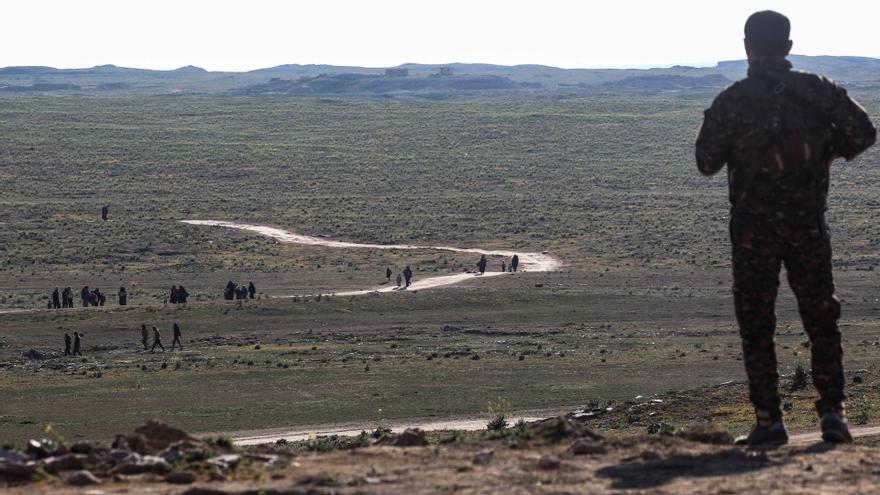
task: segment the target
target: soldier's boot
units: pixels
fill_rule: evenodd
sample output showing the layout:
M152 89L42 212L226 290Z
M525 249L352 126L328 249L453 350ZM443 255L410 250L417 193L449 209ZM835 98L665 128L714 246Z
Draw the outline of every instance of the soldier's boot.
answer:
M853 443L853 438L849 430L847 422L843 411L838 412L826 412L821 416L820 423L823 441L831 443Z
M756 410L757 422L749 434L740 436L735 439L734 444L744 446L751 448L775 448L788 443L788 435L784 424L781 419L774 420L769 412L761 410Z

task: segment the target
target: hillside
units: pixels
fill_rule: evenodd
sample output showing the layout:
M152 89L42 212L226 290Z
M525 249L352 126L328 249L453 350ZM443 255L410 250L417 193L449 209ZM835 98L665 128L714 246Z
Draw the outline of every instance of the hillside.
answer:
M649 69L567 69L538 65L503 66L488 64L404 64L394 68L408 71L407 77L385 77L385 68L290 64L244 72L214 72L191 66L166 71L130 68L105 65L81 69L57 69L50 67L28 66L0 68L0 96L18 96L32 94L130 95L175 94L179 93L248 95L269 94L303 95L314 94L368 94L406 92L457 92L526 90L531 91L578 91L593 89L622 91L641 90L676 90L723 86L729 80L735 80L745 75L746 61L722 61L714 67L697 67L679 66ZM862 57L808 56L794 55L791 59L797 68L821 73L851 86L880 86L880 60ZM443 67L453 75L445 78L436 77Z

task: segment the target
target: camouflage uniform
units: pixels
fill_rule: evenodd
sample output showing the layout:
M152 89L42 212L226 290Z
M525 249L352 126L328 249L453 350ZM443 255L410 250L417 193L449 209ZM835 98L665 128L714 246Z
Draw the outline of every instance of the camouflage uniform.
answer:
M744 361L749 381L750 397L761 420L781 420L774 336L776 320L774 307L779 284L779 271L784 262L790 285L797 298L803 324L812 344L813 381L821 397L816 404L818 413L841 410L845 399L841 339L837 324L841 306L834 295L830 239L824 217L829 183L829 167L836 156L850 160L873 144L877 134L864 109L847 96L846 91L822 76L791 70L791 64L782 58L751 63L748 77L722 92L707 111L695 146L698 169L705 175L715 174L727 163L731 210L730 234L732 244L735 310L742 340Z

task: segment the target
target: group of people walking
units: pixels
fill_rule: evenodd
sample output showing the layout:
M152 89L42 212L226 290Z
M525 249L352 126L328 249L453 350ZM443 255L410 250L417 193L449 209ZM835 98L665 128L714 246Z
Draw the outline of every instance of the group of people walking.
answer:
M156 326L152 326L152 342L150 342L150 333L144 323L141 327L141 341L145 351L154 352L157 347L164 353L166 349L162 343L160 331ZM81 347L81 339L84 334L77 332L73 332L73 338L67 333L64 334L64 356L82 356ZM173 322L172 327L172 343L171 348L172 352L175 348L183 349L181 338L182 334L180 327L177 322Z
M246 286L243 285L239 286L230 280L224 290L224 300L254 299L257 291L255 286L252 281Z
M55 287L50 297L50 301L48 305L49 309L61 309L74 308L73 290L69 286L59 291L59 287ZM104 306L106 302L106 295L97 288L91 290L88 285L81 289L80 296L82 307L91 307ZM128 295L125 287L120 287L118 294L117 293L119 306L126 306Z
M501 272L516 272L518 268L519 263L519 259L518 255L514 254L509 264L502 258L501 265ZM478 269L480 274L484 274L486 271L488 265L488 261L485 255L481 255L481 257L477 264Z
M149 332L145 324L142 324L141 333L141 341L145 351L154 352L157 346L164 352L166 350L161 340L161 335L157 326L152 326L153 340L151 346L149 343ZM173 338L171 348L172 352L176 345L181 351L183 347L181 340L181 330L179 325L174 321L172 326Z
M402 271L397 274L396 283L398 289L411 287L413 274L410 266L406 266ZM517 272L519 264L519 259L518 255L514 254L509 263L502 258L501 265L501 272ZM480 260L476 263L480 274L484 274L488 266L488 261L486 255L481 255ZM391 267L386 267L385 276L386 274L386 283L390 283L393 273Z
M397 274L396 280L396 284L398 289L403 288L409 288L412 282L413 273L410 267L406 266L402 271ZM391 267L386 267L386 283L389 283L393 274Z

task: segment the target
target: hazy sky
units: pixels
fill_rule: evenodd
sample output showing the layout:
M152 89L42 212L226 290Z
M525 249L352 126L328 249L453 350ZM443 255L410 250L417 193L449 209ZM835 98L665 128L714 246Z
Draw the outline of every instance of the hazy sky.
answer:
M383 67L408 62L434 63L482 62L508 65L530 63L567 67L633 67L713 63L742 57L742 26L750 12L770 8L786 13L792 19L796 54L880 56L880 2L843 0L831 2L727 0L608 1L512 0L315 0L283 1L253 0L20 0L0 3L0 65L45 65L68 68L110 64L132 67L168 69L191 64L213 70L244 70L290 63L319 63Z

